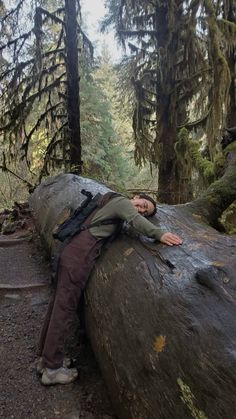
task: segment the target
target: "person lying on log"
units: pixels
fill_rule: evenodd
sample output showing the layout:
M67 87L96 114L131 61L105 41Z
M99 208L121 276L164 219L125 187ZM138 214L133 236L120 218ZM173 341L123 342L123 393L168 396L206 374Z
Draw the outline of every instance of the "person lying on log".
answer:
M85 228L73 237L69 243L65 246L60 256L56 278L56 290L50 301L40 338L38 355L40 356L37 367L37 371L41 374L41 381L43 385L62 384L72 383L77 377L78 373L76 368L69 368L69 363L68 359L64 357L63 347L77 312L80 298L88 280L90 273L101 250L107 238L111 236L117 228L117 219L125 221L131 226L139 232L151 238L153 238L169 246L179 245L183 242L180 237L170 232L165 232L150 222L146 217L150 217L156 213L156 203L152 198L145 194L139 194L130 199L120 195L109 192L102 196L98 206L86 220L84 223ZM98 225L100 221L108 219L114 219L116 224L105 224ZM96 226L91 227L91 223L96 223Z

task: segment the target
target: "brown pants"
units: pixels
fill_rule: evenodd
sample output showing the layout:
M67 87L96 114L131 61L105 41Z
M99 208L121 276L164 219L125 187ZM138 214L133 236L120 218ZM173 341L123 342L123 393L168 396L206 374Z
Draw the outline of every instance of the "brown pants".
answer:
M46 367L53 368L58 368L62 365L64 354L64 343L70 332L71 325L72 325L76 315L81 294L85 287L91 271L95 263L96 258L99 256L103 241L95 238L86 230L74 237L71 241L64 249L60 258L57 274L57 285L55 295L50 298L48 309L42 330L39 343L39 355L43 357L43 361Z

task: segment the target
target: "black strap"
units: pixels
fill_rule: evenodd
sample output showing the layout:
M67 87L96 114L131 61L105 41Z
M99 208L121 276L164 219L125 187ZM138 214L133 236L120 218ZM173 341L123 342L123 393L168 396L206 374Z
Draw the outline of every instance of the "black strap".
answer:
M80 228L80 230L85 230L89 229L93 227L97 227L102 225L106 225L119 224L121 220L119 219L107 219L105 220L99 221L86 225L82 225Z

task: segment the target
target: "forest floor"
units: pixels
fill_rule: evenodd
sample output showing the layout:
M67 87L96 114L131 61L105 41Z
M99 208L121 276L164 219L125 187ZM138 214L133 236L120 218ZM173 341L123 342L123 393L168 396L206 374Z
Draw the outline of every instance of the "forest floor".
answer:
M31 227L8 235L0 235L0 269L1 273L0 284L0 418L28 419L33 418L55 419L59 418L68 419L116 419L109 401L105 386L90 346L84 337L79 339L78 334L69 342L71 352L79 371L79 377L77 381L71 384L63 386L52 386L46 387L41 384L35 370L37 342L46 310L49 296L52 291L50 284L50 270L36 234Z

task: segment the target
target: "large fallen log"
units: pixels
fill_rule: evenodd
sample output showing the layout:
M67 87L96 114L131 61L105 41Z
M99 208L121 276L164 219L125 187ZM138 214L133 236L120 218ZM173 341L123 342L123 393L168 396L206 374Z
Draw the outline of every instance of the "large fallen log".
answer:
M209 194L190 205L158 206L157 215L152 221L183 237L183 246L169 247L141 237L134 237L124 234L103 252L90 279L85 296L86 303L85 308L87 331L119 418L124 419L183 419L187 418L206 419L236 418L236 400L234 396L236 385L236 276L236 236L225 236L209 225L211 211L219 213L217 200L204 207L204 199L209 202ZM65 208L69 206L76 207L84 198L80 190L84 188L94 192L105 192L108 188L90 180L67 174L48 179L36 189L30 201L39 229L51 252L55 252L55 244L52 239L52 232ZM235 196L236 184L235 179L233 185Z

